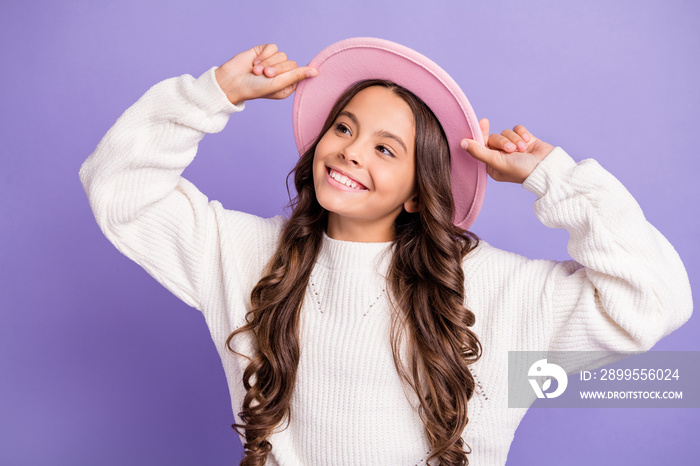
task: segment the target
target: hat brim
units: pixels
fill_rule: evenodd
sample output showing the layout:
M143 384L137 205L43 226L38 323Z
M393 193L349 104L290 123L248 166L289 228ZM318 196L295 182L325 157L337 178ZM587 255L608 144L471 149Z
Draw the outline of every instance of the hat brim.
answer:
M462 138L471 138L483 144L483 139L476 116L464 93L452 78L440 67L422 54L399 44L378 38L361 37L343 40L333 44L321 51L308 65L318 70L318 76L299 83L295 92L293 107L293 129L296 143L300 156L310 147L318 136L332 107L343 92L354 83L367 79L386 79L408 89L424 101L436 116L446 134L451 154L451 179L455 209L454 224L466 229L472 225L482 205L487 181L486 164L475 159L459 145Z

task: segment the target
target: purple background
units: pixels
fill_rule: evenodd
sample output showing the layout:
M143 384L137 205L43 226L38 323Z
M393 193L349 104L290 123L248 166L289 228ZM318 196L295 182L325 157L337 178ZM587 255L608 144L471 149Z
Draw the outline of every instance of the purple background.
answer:
M1 76L0 265L0 465L233 464L242 448L230 425L233 420L223 371L201 315L175 298L110 244L98 230L77 175L80 166L115 120L152 85L168 77L201 73L252 46L272 41L301 65L333 41L355 36L377 36L405 44L430 57L448 71L463 88L479 117L489 117L493 133L521 123L537 136L568 151L576 161L592 156L622 181L637 199L649 220L672 242L685 262L694 290L698 293L699 259L698 181L699 35L696 25L700 12L697 2L603 1L511 1L393 2L380 0L343 2L123 1L3 2L0 17ZM698 409L531 410L519 427L509 457L509 465L696 464ZM291 100L250 102L244 113L234 116L225 130L201 141L198 158L184 174L209 196L229 208L269 216L281 213L287 199L283 180L297 158L291 126ZM494 245L535 258L566 259L566 232L542 227L532 212L533 195L520 186L489 181L484 208L473 230ZM698 350L699 319L695 315L688 324L656 345L657 350Z

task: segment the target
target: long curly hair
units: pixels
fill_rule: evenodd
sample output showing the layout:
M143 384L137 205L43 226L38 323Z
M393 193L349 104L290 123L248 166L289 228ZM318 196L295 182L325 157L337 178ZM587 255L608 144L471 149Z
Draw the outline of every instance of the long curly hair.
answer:
M243 332L253 332L256 349L243 373L243 383L246 393L239 416L244 423L231 426L245 438L242 466L263 465L272 446L268 439L274 428L285 420L289 421L290 407L300 356L300 312L309 278L320 250L329 213L316 200L312 168L315 150L320 139L332 126L341 111L358 92L370 86L383 86L402 98L411 107L415 120L415 169L420 211L415 213L402 212L395 221L391 260L387 277L390 302L393 308L391 326L391 344L395 366L401 378L418 395L420 416L432 449L427 461L438 459L441 465L467 465L468 448L461 436L468 422L468 402L475 389L475 382L469 368L481 355L481 344L471 328L475 322L475 314L465 307L465 292L462 260L480 242L477 236L452 224L454 208L451 186L449 146L445 134L436 117L422 100L406 89L387 80L364 80L349 87L333 106L318 137L300 159L292 172L297 195L290 203L291 215L283 228L277 248L260 280L251 292L251 309L246 316L247 324L232 332L226 341L227 349L238 354L231 346L232 338ZM407 361L401 360L399 348L407 337Z

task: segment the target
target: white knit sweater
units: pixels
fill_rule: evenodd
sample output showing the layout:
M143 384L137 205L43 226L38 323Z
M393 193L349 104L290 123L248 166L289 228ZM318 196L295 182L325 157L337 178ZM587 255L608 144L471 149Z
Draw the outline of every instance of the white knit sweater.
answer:
M469 404L469 422L463 437L472 450L469 463L477 466L504 465L515 430L527 410L507 408L507 355L509 350L646 350L687 320L692 310L689 280L675 248L645 219L637 203L620 183L591 158L577 163L558 146L522 184L539 197L534 206L538 218L547 226L565 228L570 234L568 249L573 261L533 260L492 247L484 241L464 259L467 307L477 315L474 329L484 347L482 358L471 367L479 387ZM247 361L225 350L225 338L242 324L250 305L250 293L276 246L285 217L266 218L224 209L218 201L211 201L180 175L193 159L203 135L222 131L232 114L245 108L230 103L216 81L213 67L196 79L188 74L158 82L119 118L81 168L80 176L99 227L111 242L178 297L203 313L226 372L236 423L245 391L240 378ZM410 393L405 395L393 362L389 338L389 313L384 276L389 262L389 243L354 243L325 238L309 283L302 310L301 355L288 428L272 435L268 465L424 465L430 447ZM238 338L237 351L252 354L250 338Z

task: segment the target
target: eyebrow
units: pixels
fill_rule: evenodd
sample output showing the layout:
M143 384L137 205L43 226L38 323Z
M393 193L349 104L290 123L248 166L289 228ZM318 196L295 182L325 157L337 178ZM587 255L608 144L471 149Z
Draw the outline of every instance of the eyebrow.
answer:
M408 153L407 147L399 136L395 135L394 134L384 130L375 132L380 136L387 137L396 140L402 147L405 152ZM358 120L354 114L344 109L338 116L346 116L353 121L354 124L359 127L360 125Z

